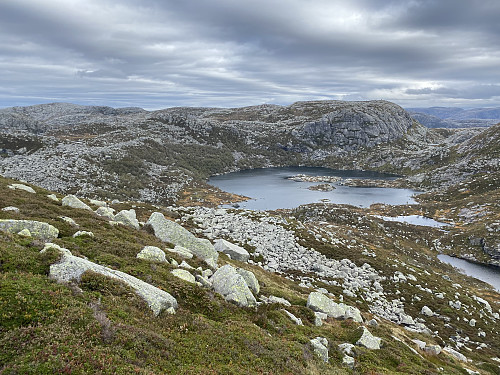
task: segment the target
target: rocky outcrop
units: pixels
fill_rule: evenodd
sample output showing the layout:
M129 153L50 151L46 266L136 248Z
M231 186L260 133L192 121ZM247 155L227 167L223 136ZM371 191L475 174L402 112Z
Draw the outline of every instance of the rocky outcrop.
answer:
M60 260L50 266L50 277L60 282L68 282L74 280L79 281L83 273L90 271L115 279L119 280L130 286L140 297L144 299L156 317L161 311L166 310L171 313L174 313L177 307L177 303L176 299L166 292L130 275L123 272L106 267L92 262L88 260L71 255L70 251L65 249Z
M392 103L383 101L372 101L370 102L331 102L331 107L329 112L316 121L309 122L296 129L294 133L299 139L303 139L316 146L334 145L348 151L355 150L361 147L372 147L378 144L392 141L404 136L413 123L413 121L407 112L400 107Z
M57 238L59 234L59 230L53 226L47 223L43 222L28 220L20 220L2 219L0 222L0 230L3 231L16 234L25 230L29 231L30 235L36 238L41 239L45 241L49 241Z
M34 194L36 193L34 189L29 186L22 184L16 183L8 185L10 186L7 187L14 190L21 190Z
M136 217L136 213L134 209L129 209L131 210L123 210L116 214L114 218L115 221L124 225L138 230L140 227L139 223Z
M165 219L164 215L155 211L150 217L146 224L146 225L152 229L156 237L165 242L169 242L186 248L196 256L206 262L212 267L216 267L218 257L218 253L208 241L204 241L197 238L190 232L175 222Z
M360 312L357 308L340 303L336 303L329 298L325 295L321 293L317 292L312 292L309 296L307 302L307 307L316 312L321 312L326 314L330 317L337 319L352 319L357 322L363 322Z

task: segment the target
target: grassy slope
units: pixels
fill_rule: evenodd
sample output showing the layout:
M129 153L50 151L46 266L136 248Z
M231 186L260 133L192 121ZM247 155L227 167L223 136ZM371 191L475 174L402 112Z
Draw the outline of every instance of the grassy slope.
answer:
M51 223L60 230L60 236L55 242L71 250L74 255L85 256L91 260L129 273L171 293L180 302L176 315L161 314L155 318L142 300L121 283L93 274L85 274L79 286L58 284L47 277L49 265L59 257L57 253L38 254L43 244L36 240L0 232L0 374L96 374L161 374L165 373L192 374L255 374L322 374L351 373L341 366L341 356L336 349L337 344L356 341L359 336L358 325L348 321L331 321L322 327L314 327L312 312L305 307L308 291L285 279L249 265L237 264L255 272L261 283L263 295L275 294L287 298L295 304L289 310L304 321L304 327L295 326L276 305L263 305L256 309L243 309L226 302L211 291L184 282L170 275L171 266L138 260L135 256L145 244L166 247L148 232L113 226L90 212L64 207L44 197L48 192L36 187L37 195L6 188L11 181L0 177L0 199L2 207L15 206L20 208L20 214L0 211L0 218L33 219ZM439 373L439 366L447 373L463 373L462 367L446 357L422 357L414 353L405 345L391 338L394 334L407 341L406 333L397 326L385 322L370 331L384 339L384 347L379 351L358 350L356 373L401 373L428 374ZM308 341L317 336L327 337L330 343L330 363L324 364L312 353ZM71 238L76 229L61 220L60 216L70 216L80 225L80 229L93 231L95 238ZM136 208L139 218L143 220L153 211L153 207L142 204ZM195 267L202 265L196 261L189 261ZM222 262L231 262L222 256Z

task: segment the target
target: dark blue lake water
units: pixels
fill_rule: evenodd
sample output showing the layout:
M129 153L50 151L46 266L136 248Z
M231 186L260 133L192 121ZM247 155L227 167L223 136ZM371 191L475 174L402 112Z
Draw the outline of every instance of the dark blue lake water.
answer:
M320 184L316 182L295 182L286 178L299 174L314 176L336 176L344 178L383 179L395 179L395 176L376 172L351 171L335 170L326 168L300 167L280 167L248 170L211 177L209 183L225 191L250 197L249 201L240 203L240 207L253 210L272 210L280 208L293 208L303 204L318 203L325 199L332 203L343 204L348 204L361 207L368 207L374 203L382 203L394 205L412 204L416 203L412 196L418 192L408 189L357 187L342 186L336 183L331 183L336 188L331 191L317 191L309 190L308 187Z

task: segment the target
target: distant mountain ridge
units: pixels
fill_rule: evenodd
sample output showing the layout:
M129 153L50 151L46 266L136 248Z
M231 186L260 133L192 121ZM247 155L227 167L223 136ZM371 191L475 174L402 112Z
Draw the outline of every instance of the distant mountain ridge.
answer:
M429 108L407 108L407 110L413 118L425 126L433 128L439 128L437 127L448 128L471 127L481 127L494 125L500 122L500 107L477 108L467 109L452 107L431 107Z

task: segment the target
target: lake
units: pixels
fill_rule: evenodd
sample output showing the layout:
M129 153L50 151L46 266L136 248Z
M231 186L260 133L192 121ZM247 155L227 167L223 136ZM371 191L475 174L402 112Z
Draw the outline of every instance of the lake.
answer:
M378 179L388 180L395 179L396 176L377 172L334 170L329 168L313 167L277 167L275 168L268 168L247 170L211 177L209 183L225 191L253 198L248 201L240 203L241 208L253 210L272 210L282 208L293 208L303 204L318 203L324 200L338 204L348 204L360 207L368 207L372 204L377 203L395 205L416 204L413 195L419 193L410 189L405 189L370 187L353 187L332 183L335 189L331 191L322 191L308 190L310 186L318 185L318 182L297 182L286 178L300 174L312 176L337 176L343 178Z
M454 257L442 254L438 254L438 259L443 262L447 263L459 269L463 273L478 279L487 283L491 285L500 293L500 270L496 267L477 264L469 261Z

